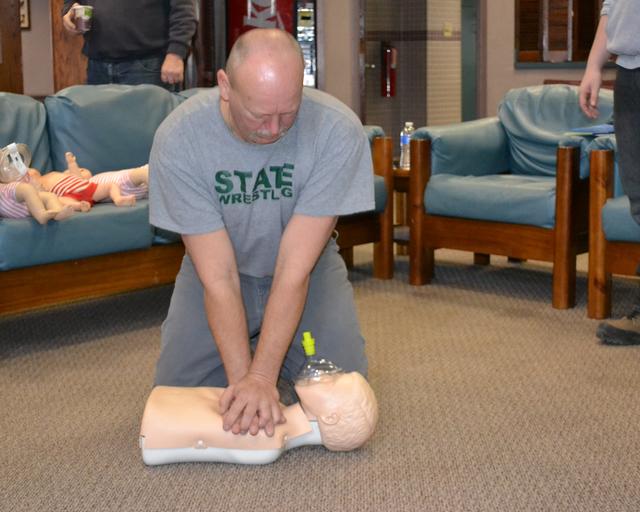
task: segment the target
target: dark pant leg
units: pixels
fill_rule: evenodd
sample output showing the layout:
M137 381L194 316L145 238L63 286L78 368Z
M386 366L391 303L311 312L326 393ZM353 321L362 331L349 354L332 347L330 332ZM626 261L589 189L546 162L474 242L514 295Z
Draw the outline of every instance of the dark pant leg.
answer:
M109 84L113 82L113 64L103 61L93 59L89 59L87 65L87 79L86 83L89 85L94 85Z
M185 256L176 280L167 316L162 326L161 352L156 368L155 384L175 386L206 386L227 387L227 379L217 347L210 330L204 308L203 287L190 258ZM240 275L242 292L250 337L258 332L264 309L263 305L266 300L260 280Z
M631 214L635 221L640 224L640 68L629 70L618 66L614 95L614 121L618 154L617 155L619 170L623 191L629 197Z
M161 69L164 61L164 57L151 57L149 58L139 59L118 63L117 67L118 83L130 85L150 84L157 85L171 91L176 89L175 85L162 82L161 77Z
M353 291L343 259L339 255L335 241L331 240L321 256L312 273L307 301L304 308L301 320L285 359L282 375L287 380L294 380L305 362L305 356L300 342L304 331L310 331L316 341L316 349L318 357L325 358L333 362L347 372L357 371L366 377L368 368L367 358L365 354L365 343L361 333L354 301Z

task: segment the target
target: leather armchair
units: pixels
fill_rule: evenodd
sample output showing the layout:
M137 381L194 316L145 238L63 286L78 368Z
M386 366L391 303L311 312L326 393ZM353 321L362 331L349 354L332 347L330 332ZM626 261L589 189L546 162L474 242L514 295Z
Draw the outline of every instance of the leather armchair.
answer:
M578 104L577 88L565 85L551 85L514 89L508 92L499 106L498 116L445 126L426 127L416 130L411 143L411 170L409 191L410 211L410 284L421 285L431 281L434 271L434 251L440 247L474 252L475 264L489 264L491 253L517 259L531 259L551 262L553 266L552 307L563 309L575 305L576 254L587 251L588 181L589 166L586 149L588 142L585 138L567 136L566 132L575 127L604 122L610 118L612 110L612 92L602 90L600 100L600 119L593 121L583 116Z
M336 227L338 234L337 243L340 248L340 252L348 267L353 266L353 247L360 244L374 243L373 268L374 277L382 279L391 279L393 275L393 172L392 156L393 146L391 137L386 137L381 127L367 124L364 128L371 145L373 163L375 195L375 207L374 211L340 217Z
M590 192L590 225L589 248L588 297L588 318L602 319L611 316L612 282L612 274L635 276L640 262L640 226L631 217L628 197L623 193L617 170L615 136L597 137L588 147L591 161Z

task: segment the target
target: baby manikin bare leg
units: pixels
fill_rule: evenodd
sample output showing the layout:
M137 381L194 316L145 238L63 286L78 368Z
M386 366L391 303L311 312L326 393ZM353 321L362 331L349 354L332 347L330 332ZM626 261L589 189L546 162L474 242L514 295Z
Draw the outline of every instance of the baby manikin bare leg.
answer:
M41 224L45 224L50 220L54 218L57 212L52 210L47 210L47 209L37 190L32 185L25 183L21 183L16 188L16 199L25 203L31 215L35 219Z
M139 186L148 184L149 168L148 164L147 164L140 167L136 168L130 170L129 175L130 179L135 186Z
M50 192L41 191L39 194L47 210L50 211L56 212L54 218L54 219L59 221L67 218L73 215L74 211L73 207L69 205L64 205L59 199L56 195Z
M131 206L135 205L136 200L134 195L122 195L119 185L112 183L98 183L93 196L94 201L98 202L108 198L111 199L116 206Z

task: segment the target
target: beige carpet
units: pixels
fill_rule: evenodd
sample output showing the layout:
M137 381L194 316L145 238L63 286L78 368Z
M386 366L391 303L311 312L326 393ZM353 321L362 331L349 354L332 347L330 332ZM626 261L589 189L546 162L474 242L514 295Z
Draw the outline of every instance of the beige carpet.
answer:
M578 307L568 311L554 311L550 305L551 277L548 266L532 263L514 266L499 258L492 267L472 267L470 254L441 251L434 284L418 288L406 285L407 258L398 258L396 278L388 282L371 279L371 249L367 247L356 250L356 269L351 273L370 360L370 379L380 401L381 419L376 435L366 447L354 453L331 453L320 447L294 449L269 466L253 467L217 464L187 464L150 468L143 465L136 442L140 416L150 386L159 342L159 327L168 306L169 287L0 320L0 510L15 511L165 511L327 510L332 511L640 511L640 434L639 430L640 348L599 346L593 334L597 322L585 318L586 282L584 273L579 274ZM635 298L637 282L615 279L615 313L620 314Z

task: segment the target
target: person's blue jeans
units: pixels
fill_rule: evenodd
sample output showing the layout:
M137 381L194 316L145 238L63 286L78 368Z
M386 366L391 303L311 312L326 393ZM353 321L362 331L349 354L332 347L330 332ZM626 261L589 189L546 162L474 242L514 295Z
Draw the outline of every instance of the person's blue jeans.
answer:
M165 88L170 91L175 91L177 86L161 82L161 68L165 57L160 56L147 58L123 61L110 61L91 59L88 60L87 72L87 85L112 84L110 83L131 85L148 84L154 84Z

